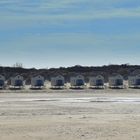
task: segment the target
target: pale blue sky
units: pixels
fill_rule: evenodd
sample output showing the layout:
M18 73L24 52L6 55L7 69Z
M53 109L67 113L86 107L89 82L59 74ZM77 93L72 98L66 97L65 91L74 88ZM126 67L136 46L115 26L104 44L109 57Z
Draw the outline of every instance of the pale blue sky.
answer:
M0 65L10 66L17 62L21 62L26 67L35 67L40 68L53 67L78 65L95 66L100 65L129 63L132 64L140 64L140 59L139 55L140 49L140 0L0 0L0 54L1 58Z

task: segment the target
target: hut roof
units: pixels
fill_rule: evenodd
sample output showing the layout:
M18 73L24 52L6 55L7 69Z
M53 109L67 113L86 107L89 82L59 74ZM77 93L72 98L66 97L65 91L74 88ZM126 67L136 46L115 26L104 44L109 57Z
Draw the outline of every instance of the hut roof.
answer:
M120 77L118 78L123 78L123 76L119 74L114 74L109 77L110 78L115 78Z

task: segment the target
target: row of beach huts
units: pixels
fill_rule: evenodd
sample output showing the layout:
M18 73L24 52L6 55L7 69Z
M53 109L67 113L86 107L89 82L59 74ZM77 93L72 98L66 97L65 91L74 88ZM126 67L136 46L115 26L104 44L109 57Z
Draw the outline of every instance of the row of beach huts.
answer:
M105 83L104 77L100 75L99 75L92 77L89 78L89 82L87 84L85 81L84 76L80 75L75 76L70 78L70 85L69 87L73 89L80 88L85 88L88 84L89 86L87 87L91 88L104 89L106 84L110 89L111 88L121 88L119 89L126 87L126 85L124 81L123 76L119 75L115 75L108 78L108 84ZM0 75L0 89L4 89L8 88L11 89L20 89L24 88L26 82L25 81L23 76L19 75L18 75L14 77L10 78L10 84L7 84L7 82L4 76L2 75ZM33 89L41 89L45 88L46 81L44 77L40 75L38 75L31 78L30 88ZM51 82L51 87L49 88L56 89L62 89L66 87L66 84L65 79L62 75L58 75L58 76L51 78L50 84ZM140 75L135 75L137 76L129 76L128 79L128 87L131 88L140 88Z

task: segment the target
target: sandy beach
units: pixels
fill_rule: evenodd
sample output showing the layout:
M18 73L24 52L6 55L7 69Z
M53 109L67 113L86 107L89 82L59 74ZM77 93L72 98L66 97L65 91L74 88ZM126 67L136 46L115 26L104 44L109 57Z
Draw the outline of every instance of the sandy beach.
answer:
M7 93L0 93L0 140L65 140L139 140L140 138L140 90L136 89L112 90L108 89L106 90L71 90L57 91L59 90L42 92L38 91L34 93L23 93L19 91L16 93L11 93L14 91Z

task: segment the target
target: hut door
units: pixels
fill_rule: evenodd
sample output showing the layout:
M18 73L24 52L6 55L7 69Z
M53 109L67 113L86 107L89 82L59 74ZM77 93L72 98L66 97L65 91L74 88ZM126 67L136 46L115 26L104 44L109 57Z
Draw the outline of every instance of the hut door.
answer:
M60 80L60 79L56 81L56 86L63 86L64 84L63 80Z
M23 84L22 80L16 80L15 82L15 86L22 86Z
M96 80L96 85L99 86L103 86L103 81L101 79L97 79L99 80Z
M76 79L76 85L79 86L83 86L84 85L84 81L82 79L78 79L77 81Z
M136 79L136 85L140 85L140 79Z
M124 84L123 83L122 79L117 79L116 81L116 85L120 86Z
M0 80L0 86L3 86L4 85L4 81L2 80Z
M37 80L36 82L36 86L43 86L43 81L41 80Z

